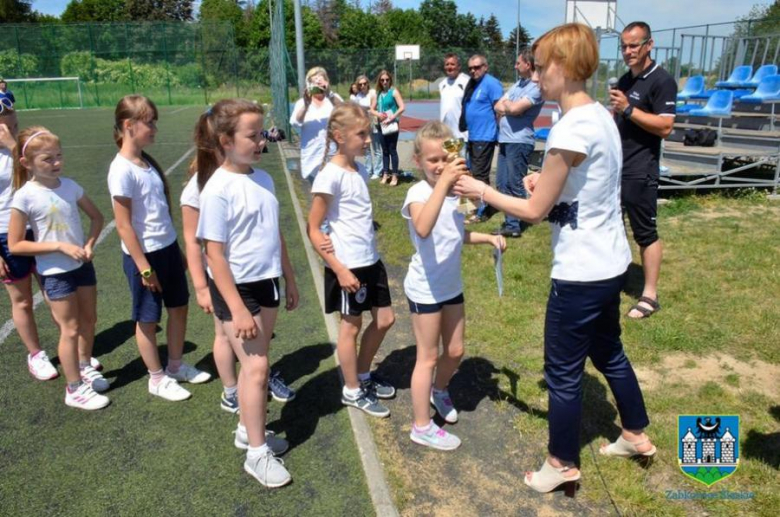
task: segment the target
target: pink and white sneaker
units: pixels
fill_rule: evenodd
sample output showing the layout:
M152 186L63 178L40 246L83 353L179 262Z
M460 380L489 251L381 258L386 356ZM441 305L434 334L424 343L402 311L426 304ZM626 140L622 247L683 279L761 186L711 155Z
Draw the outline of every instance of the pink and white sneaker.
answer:
M97 358L91 356L90 361L90 366L96 370L98 371L102 371L103 370L103 366Z
M82 383L75 391L71 392L66 388L65 404L71 407L87 410L97 410L106 407L110 402L109 398L94 391L90 385L86 383Z
M56 369L52 364L45 351L42 350L33 356L28 354L27 361L29 371L34 378L44 381L54 379L59 375Z

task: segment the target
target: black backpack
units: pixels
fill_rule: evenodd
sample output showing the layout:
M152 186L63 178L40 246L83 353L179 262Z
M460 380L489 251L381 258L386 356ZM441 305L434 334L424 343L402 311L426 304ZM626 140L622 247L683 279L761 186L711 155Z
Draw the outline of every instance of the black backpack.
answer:
M717 140L717 132L712 129L703 128L699 129L687 129L684 135L683 140L684 146L690 146L713 147Z

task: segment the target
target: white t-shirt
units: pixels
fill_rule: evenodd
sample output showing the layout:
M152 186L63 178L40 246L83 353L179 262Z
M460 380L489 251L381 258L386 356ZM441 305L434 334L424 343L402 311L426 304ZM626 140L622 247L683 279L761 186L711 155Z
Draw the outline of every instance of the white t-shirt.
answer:
M0 150L0 234L8 233L8 229L10 218L11 205L13 194L13 160L11 151L4 148Z
M150 164L147 169L137 166L118 153L110 166L108 177L108 186L112 201L117 197L125 197L131 199L131 224L145 254L164 248L174 243L177 236L172 222L164 192L164 184L158 173ZM121 246L124 253L129 254L126 245L122 241Z
M318 108L312 103L305 114L303 124L297 121L296 114L304 105L304 100L300 99L295 103L290 120L291 125L299 129L301 133L301 174L303 178L308 178L311 174L316 174L323 162L325 150L325 144L327 137L327 124L334 107L329 98L325 98ZM328 155L335 153L335 145L332 145ZM333 95L340 100L342 99L335 94Z
M451 129L455 138L468 138L468 132L461 132L459 129L459 122L462 110L462 102L466 86L469 80L469 76L461 72L454 80L447 77L443 78L439 84L440 96L440 120Z
M411 218L410 205L414 203L426 203L433 192L433 187L424 179L409 189L401 213L408 221L409 234L416 253L412 257L404 283L404 290L407 297L414 302L425 304L439 303L452 299L463 292L461 273L461 252L465 233L464 226L465 216L458 211L459 200L458 196L447 196L434 226L429 236L423 239L416 232Z
M587 156L580 165L571 169L555 208L551 212L553 263L551 277L560 280L586 282L613 278L625 272L631 261L631 254L622 218L620 200L622 157L622 149L620 135L611 114L601 105L594 103L574 108L564 115L550 131L546 144L545 153L552 149L570 150ZM575 202L579 205L575 214L572 209L562 224L553 222L555 212Z
M200 192L197 181L197 174L194 174L187 183L180 196L180 207L187 206L200 210Z
M83 247L85 243L77 202L84 194L83 189L71 179L62 177L58 188L51 189L37 183L28 181L13 195L12 208L21 212L27 216L34 233L36 242L64 242ZM78 269L83 263L59 252L36 255L37 270L42 275L53 275Z
M200 201L201 207L197 231L198 239L225 243L225 256L236 284L243 284L282 276L281 257L281 242L279 230L279 207L272 178L266 171L254 168L251 174L234 173L219 167L213 174L201 192Z
M372 265L379 260L373 224L373 215L368 186L368 175L364 166L358 162L358 172L351 172L329 162L316 177L311 190L312 194L322 193L332 195L326 216L331 230L330 236L335 252L336 258L349 269Z
M367 115L372 122L371 127L372 132L374 133L378 132L375 118L370 115L369 111L372 99L376 98L376 93L375 89L371 89L366 93L361 92L350 97L355 97L351 100L359 105L365 110Z

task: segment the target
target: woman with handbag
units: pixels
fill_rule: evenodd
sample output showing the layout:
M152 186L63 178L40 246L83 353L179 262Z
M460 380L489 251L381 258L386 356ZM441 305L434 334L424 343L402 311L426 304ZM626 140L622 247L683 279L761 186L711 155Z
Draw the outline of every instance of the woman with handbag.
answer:
M381 70L378 76L376 88L377 95L372 99L370 113L376 117L379 122L378 126L382 137L383 167L381 183L385 184L389 182L390 187L398 185L399 161L397 146L399 134L399 125L398 120L405 109L404 102L398 90L393 87L392 75L386 70Z

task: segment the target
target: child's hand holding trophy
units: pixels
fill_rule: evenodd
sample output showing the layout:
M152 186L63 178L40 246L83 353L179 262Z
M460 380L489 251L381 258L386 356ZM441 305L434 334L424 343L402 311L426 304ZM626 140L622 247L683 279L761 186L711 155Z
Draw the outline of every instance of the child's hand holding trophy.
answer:
M442 148L448 153L447 162L450 163L461 157L461 153L465 145L464 139L460 138L450 138L443 141ZM460 199L458 211L462 213L467 214L470 210L470 203L467 198L462 198ZM467 168L465 174L470 176L471 174Z

